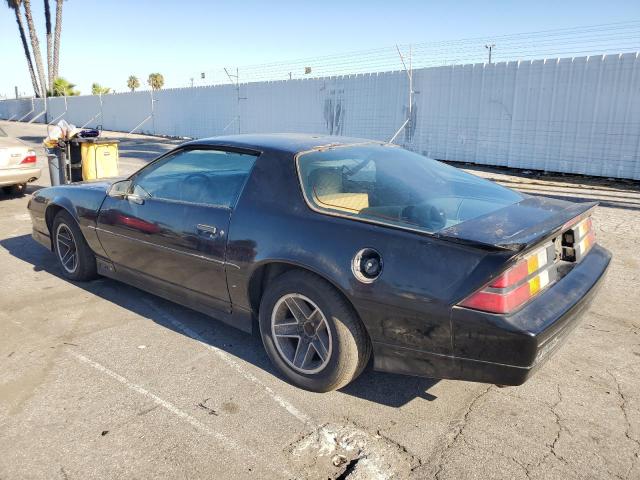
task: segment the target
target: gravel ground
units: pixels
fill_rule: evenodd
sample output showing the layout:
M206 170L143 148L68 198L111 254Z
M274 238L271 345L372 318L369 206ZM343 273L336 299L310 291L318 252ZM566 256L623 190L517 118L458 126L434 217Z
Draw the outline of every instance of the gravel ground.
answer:
M3 279L0 311L0 479L149 478L153 477L210 478L431 478L446 479L477 478L640 479L640 321L639 317L640 192L637 183L558 176L463 166L473 172L528 193L581 200L598 199L602 205L594 215L598 241L615 254L607 279L592 307L563 348L524 386L503 389L490 385L399 376L367 371L349 387L327 394L308 393L285 383L270 365L259 340L201 315L106 278L83 285L64 280L52 255L29 238L31 229L26 207L30 193L48 183L47 173L20 199L0 195L0 270ZM134 135L113 134L121 139L121 171L129 173L180 141ZM46 131L44 126L0 122L1 127L38 149L40 164L46 162L39 144Z

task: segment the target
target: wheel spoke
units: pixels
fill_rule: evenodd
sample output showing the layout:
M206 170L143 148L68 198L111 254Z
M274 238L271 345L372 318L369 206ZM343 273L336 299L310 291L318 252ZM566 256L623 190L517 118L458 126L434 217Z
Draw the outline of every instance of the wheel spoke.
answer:
M293 362L294 365L299 368L304 368L304 366L309 360L311 347L311 343L309 339L305 337L301 337L298 343L294 357Z
M324 362L328 355L328 351L327 348L318 334L314 338L311 343L314 349L322 361Z
M66 265L67 265L68 261L74 256L72 249L68 249L61 259L62 263Z
M311 312L304 302L300 300L293 297L290 297L285 300L285 303L292 314L298 323L304 323L308 319Z
M275 335L279 337L289 337L296 338L300 337L298 328L299 324L297 322L293 323L289 323L279 324L274 325L273 330Z
M71 265L70 267L69 267L71 271L75 270L76 262L76 255L75 253L70 257L69 261Z
M70 248L71 245L69 240L59 235L58 238L58 243L66 247L66 248Z
M319 308L316 308L309 314L308 319L316 328L319 328L323 323L323 317L322 313Z

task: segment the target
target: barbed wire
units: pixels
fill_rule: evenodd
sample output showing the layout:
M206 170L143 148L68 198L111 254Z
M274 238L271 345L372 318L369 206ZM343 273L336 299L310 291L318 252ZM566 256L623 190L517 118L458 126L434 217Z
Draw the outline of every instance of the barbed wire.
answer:
M492 63L550 58L601 55L640 51L640 20L518 33L398 45L404 55L411 51L411 61L414 69L430 67L488 62L486 44L492 44ZM237 73L239 83L270 81L395 71L403 69L395 46L384 47L319 56L227 68L229 72ZM235 76L231 79L223 67L203 70L192 74L183 82L187 85L214 85L236 83Z

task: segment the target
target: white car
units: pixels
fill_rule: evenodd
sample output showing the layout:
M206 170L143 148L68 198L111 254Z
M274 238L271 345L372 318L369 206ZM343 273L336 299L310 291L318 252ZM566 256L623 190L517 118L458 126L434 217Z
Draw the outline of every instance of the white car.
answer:
M35 152L24 145L17 139L8 136L4 130L0 126L0 185L6 194L20 194L24 192L27 183L37 180L41 174L41 169L36 166L37 158Z

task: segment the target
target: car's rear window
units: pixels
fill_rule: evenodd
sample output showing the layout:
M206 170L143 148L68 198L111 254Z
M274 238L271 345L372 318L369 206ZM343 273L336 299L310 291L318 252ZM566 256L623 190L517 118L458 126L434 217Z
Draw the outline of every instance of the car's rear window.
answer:
M364 144L332 148L302 153L297 158L299 175L305 197L310 206L317 211L369 221L420 230L431 233L489 213L522 200L523 196L511 190L448 165L392 145L378 144Z

